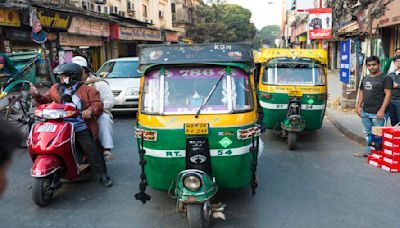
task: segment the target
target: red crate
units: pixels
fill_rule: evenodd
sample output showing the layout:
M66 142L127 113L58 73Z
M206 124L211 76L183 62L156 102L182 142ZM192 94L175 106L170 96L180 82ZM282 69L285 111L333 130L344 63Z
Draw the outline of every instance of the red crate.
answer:
M387 157L396 159L400 159L400 150L399 150L396 148L391 148L384 146L383 148L382 155L383 157Z
M383 138L385 138L395 140L400 140L400 128L398 127L385 127L383 128L382 129L382 134Z
M382 158L381 160L381 164L387 166L391 168L398 169L400 170L400 162L389 158Z
M400 170L396 168L393 168L389 166L383 165L382 164L380 168L383 170L388 171L386 172L396 173L400 172Z
M372 165L379 168L381 167L381 159L378 159L373 156L374 155L369 155L367 160L368 162L368 164Z
M382 151L380 150L371 149L374 147L370 147L372 148L370 149L372 154L381 155L382 155Z

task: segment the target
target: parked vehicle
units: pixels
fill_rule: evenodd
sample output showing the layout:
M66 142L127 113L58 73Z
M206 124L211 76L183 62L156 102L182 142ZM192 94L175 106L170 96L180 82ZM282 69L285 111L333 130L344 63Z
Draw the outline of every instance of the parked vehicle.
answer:
M61 177L71 181L90 171L90 167L86 162L83 153L80 148L75 146L74 131L73 123L64 121L65 118L75 117L79 114L79 110L72 106L54 103L40 105L35 111L35 115L38 120L32 127L29 139L29 153L33 163L31 171L31 175L34 179L33 184L31 189L33 201L39 206L45 206L50 203L56 190L62 187Z
M281 131L282 135L287 138L288 146L290 150L296 149L297 135L305 130L316 130L321 128L324 117L327 101L327 51L320 49L263 49L261 54L257 55L255 62L259 64L259 103L263 110L263 125L268 129Z
M112 110L114 112L122 112L137 111L138 107L139 92L140 82L140 73L137 72L138 61L138 57L131 57L127 58L123 58L113 59L108 61L104 63L98 71L97 75L104 78L109 84L114 94L115 104Z
M256 123L258 118L254 80L252 72L253 60L250 44L198 44L196 45L158 45L141 47L140 68L144 73L141 79L141 89L136 132L142 169L140 191L135 197L144 203L151 198L145 193L146 185L158 190L166 191L177 200L177 211L186 214L190 227L204 227L209 224L211 217L225 219L224 204L212 202L219 188L236 189L251 185L253 192L257 186L255 177L259 144L260 127Z

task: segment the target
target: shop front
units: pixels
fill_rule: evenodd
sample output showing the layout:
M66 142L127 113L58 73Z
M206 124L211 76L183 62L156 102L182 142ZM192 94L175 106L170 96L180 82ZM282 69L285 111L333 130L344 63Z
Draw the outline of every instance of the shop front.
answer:
M47 38L46 47L49 53L51 64L53 68L60 63L59 53L60 49L59 40L59 34L63 32L67 32L69 28L72 21L72 15L64 12L61 12L43 8L38 8L37 11L38 18L40 22L46 33Z
M87 58L90 66L92 70L97 71L101 65L106 59L106 49L104 39L110 36L110 28L108 23L100 20L78 16L74 16L68 29L68 33L64 32L59 34L59 42L61 49L60 58L60 62L65 62L69 61L75 55L81 55Z
M14 29L17 27L21 27L21 22L19 12L16 10L10 9L0 8L0 52L10 53L13 51L12 46L13 45L12 40L6 38L6 34L9 29Z
M112 24L111 27L111 34L110 38L115 41L114 58L119 57L133 57L138 55L138 44L143 44L150 43L148 44L158 43L162 43L163 40L161 35L161 31L156 29L143 27L132 27L122 26L118 24Z
M380 35L380 39L375 39L373 43L373 49L376 55L383 55L387 57L393 57L395 49L400 47L400 0L395 0L386 7L390 10L386 10L383 16L373 21L373 29L377 28ZM382 48L383 53L379 53L379 49L377 47L379 43Z

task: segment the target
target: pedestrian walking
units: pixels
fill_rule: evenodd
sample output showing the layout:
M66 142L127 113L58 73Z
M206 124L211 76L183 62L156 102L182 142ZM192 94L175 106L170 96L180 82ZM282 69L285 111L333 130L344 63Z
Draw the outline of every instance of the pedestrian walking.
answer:
M397 68L394 62L394 59L398 56L400 56L400 48L396 48L398 49L395 49L394 57L388 60L386 63L383 68L383 72L387 74L395 72Z
M394 58L393 61L396 66L396 70L392 73L388 74L388 76L392 78L393 82L393 88L391 97L390 108L390 115L391 125L394 126L400 121L400 86L399 88L400 82L400 55Z
M371 75L365 77L362 81L359 89L359 97L356 108L357 109L357 113L361 118L363 126L363 130L366 136L368 144L367 153L362 153L354 154L354 156L359 157L367 157L371 152L369 148L372 132L372 126L385 126L388 115L388 107L390 103L392 89L393 87L393 82L392 78L387 76L380 70L381 68L380 59L375 56L371 56L366 59L367 68Z

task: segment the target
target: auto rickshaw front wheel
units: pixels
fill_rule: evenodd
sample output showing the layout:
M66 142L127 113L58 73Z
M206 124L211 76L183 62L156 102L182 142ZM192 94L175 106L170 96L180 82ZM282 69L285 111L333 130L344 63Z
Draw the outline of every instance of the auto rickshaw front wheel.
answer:
M288 132L287 143L288 141L288 146L289 150L296 150L297 137L297 133L295 132Z
M186 213L190 228L205 228L209 226L209 224L208 220L206 220L205 216L206 214L203 208L204 204L187 204L186 207Z

